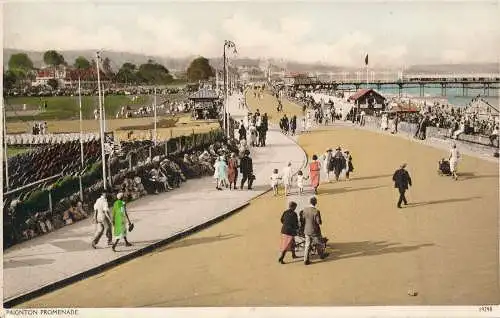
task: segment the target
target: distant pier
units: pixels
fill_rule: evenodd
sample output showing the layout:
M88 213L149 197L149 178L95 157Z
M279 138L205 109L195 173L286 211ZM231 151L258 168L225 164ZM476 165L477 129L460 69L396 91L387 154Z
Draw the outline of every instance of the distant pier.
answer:
M498 91L500 88L500 74L482 75L473 75L460 75L456 76L442 75L436 75L406 76L401 79L385 80L379 80L369 79L368 81L360 79L339 79L321 80L316 77L308 76L303 76L285 77L285 84L289 86L300 87L300 86L311 87L313 86L326 89L343 90L353 89L357 90L365 86L375 87L380 90L385 87L397 87L400 95L402 95L405 88L419 88L419 95L424 98L426 88L441 88L441 96L447 96L448 89L453 88L459 88L463 97L474 96L469 94L469 89L481 89L483 92L482 96L498 96Z

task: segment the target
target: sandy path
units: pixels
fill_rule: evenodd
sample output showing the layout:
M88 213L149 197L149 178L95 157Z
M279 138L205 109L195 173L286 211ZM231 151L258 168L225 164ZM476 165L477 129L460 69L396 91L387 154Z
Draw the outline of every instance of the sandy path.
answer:
M268 194L252 202L250 206L225 221L149 255L134 260L104 273L29 302L22 306L77 307L196 306L366 305L459 305L496 303L500 301L498 282L498 168L496 164L465 156L458 166L463 175L458 182L436 174L436 160L445 155L443 151L391 136L346 128L335 128L302 135L298 141L310 156L314 153L320 154L328 147L340 145L351 151L355 168L352 180L321 185L318 198L324 221L323 232L331 239L329 249L332 255L325 261L313 260L313 264L307 267L287 256L287 265L277 263L281 212L286 202L285 198ZM400 210L395 207L397 195L391 181L392 174L401 162L407 162L415 185L408 193L410 206ZM269 98L258 104L261 112L270 111L274 106ZM407 296L408 288L415 288L420 294L416 297Z

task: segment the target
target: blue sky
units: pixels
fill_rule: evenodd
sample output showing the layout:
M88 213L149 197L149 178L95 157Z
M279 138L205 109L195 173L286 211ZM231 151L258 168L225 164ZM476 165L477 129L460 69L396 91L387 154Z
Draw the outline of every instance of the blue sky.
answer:
M58 49L100 49L176 57L191 55L220 56L224 39L231 39L237 44L239 56L285 59L306 62L319 62L349 66L359 65L366 53L370 53L370 64L374 66L394 66L431 63L498 62L500 49L500 6L498 1L473 1L461 2L439 1L399 1L395 2L367 1L342 2L338 1L306 2L281 1L277 2L163 2L115 1L55 3L46 1L9 3L4 5L4 47L35 50Z

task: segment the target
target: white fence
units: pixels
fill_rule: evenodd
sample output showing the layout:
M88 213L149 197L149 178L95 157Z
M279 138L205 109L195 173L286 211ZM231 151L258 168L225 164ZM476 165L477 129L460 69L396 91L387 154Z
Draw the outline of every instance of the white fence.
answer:
M57 144L80 140L80 133L63 133L61 134L43 134L39 135L27 134L14 134L6 135L6 139L7 145L17 145L21 146L26 145L26 146L31 145ZM99 135L96 133L85 133L81 135L83 142L87 142L99 139Z

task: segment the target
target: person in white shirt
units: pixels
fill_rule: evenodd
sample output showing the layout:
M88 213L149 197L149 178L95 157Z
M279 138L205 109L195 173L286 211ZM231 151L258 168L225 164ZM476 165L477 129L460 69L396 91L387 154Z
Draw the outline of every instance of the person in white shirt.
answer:
M109 208L108 204L105 191L96 201L94 205L94 213L93 220L96 224L96 233L92 242L92 247L95 249L104 231L106 231L106 236L108 240L108 245L112 245L112 226L111 220L109 214Z
M309 178L306 176L304 176L302 171L300 169L297 174L297 186L299 191L299 195L302 195L304 190L304 180L306 180Z
M273 172L273 173L270 178L271 182L271 185L273 189L274 195L277 196L278 194L278 185L279 181L281 178L278 173L278 169L274 169Z
M292 183L292 173L291 162L289 162L287 166L283 168L282 173L282 178L285 191L285 195L286 197L289 193Z
M459 157L460 159L460 154L456 146L456 144L453 144L452 148L450 150L450 155L449 159L450 165L450 169L452 173L453 178L456 180L458 179L457 173L456 173Z

